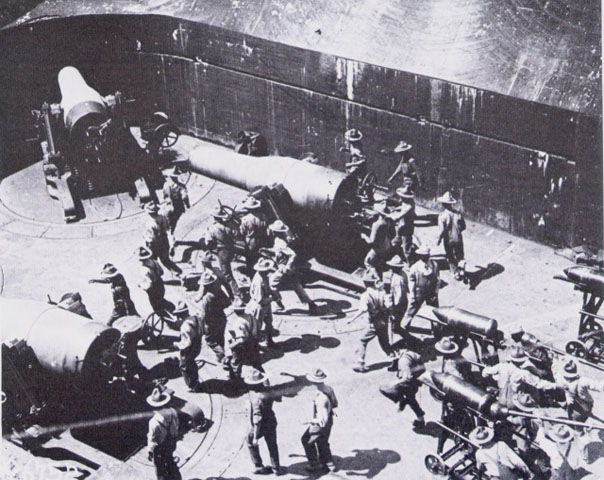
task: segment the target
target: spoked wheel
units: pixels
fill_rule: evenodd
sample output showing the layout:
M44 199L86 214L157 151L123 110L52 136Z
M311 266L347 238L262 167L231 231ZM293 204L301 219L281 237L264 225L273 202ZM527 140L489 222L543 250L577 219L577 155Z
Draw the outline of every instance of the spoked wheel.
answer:
M162 139L160 144L161 148L169 148L173 146L177 141L180 135L180 131L174 126L170 124L163 124L156 128L155 133L156 137Z
M146 347L150 348L157 347L159 337L160 337L163 331L165 321L163 317L155 312L153 312L145 319L142 331L141 339Z
M446 475L447 471L447 467L443 459L438 455L429 454L425 457L424 462L425 466L428 471L434 475Z
M377 183L377 177L374 172L370 172L365 176L361 182L359 192L363 196L369 198L373 198L376 189Z
M566 345L565 349L567 353L573 356L584 359L587 358L588 354L587 348L584 343L576 340L572 340L574 341L569 341Z

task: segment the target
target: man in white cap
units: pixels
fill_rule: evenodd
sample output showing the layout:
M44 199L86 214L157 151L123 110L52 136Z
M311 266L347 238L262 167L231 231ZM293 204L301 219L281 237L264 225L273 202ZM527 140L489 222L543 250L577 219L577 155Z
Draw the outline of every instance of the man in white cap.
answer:
M201 351L202 339L204 333L203 329L203 325L197 317L189 314L189 309L187 305L184 301L179 301L173 313L180 324L180 340L174 344L179 349L179 366L185 382L190 391L195 392L199 390L200 386L196 359Z
M515 408L514 396L524 388L531 387L537 389L547 390L556 388L556 384L542 379L521 368L521 366L528 358L522 347L512 345L509 349L509 361L505 362L501 362L492 366L487 366L482 369L482 373L483 377L492 377L496 379L499 390L498 403L503 406L510 408Z
M371 273L366 273L363 281L366 287L365 291L361 296L359 303L359 314L366 314L367 322L366 327L360 340L360 345L356 351L357 361L353 369L355 372L364 373L368 371L365 363L366 349L369 342L377 337L380 346L384 352L390 357L394 364L395 357L390 344L388 330L388 323L392 307L392 299L387 293L382 283L376 275Z
M492 428L485 426L480 426L471 432L469 438L478 448L475 454L476 464L477 469L482 479L486 473L488 479L513 480L517 480L523 478L532 478L532 473L524 461L505 443L494 439L494 432Z
M179 181L179 176L183 173L178 166L174 166L163 173L166 179L163 188L163 199L166 215L169 225L170 254L173 255L175 243L174 234L177 223L180 218L184 213L187 208L190 208L190 202L186 185Z
M279 298L277 294L271 289L269 282L269 273L275 269L275 265L272 260L265 258L260 258L254 268L256 272L251 282L249 292L250 296L250 300L246 308L246 312L251 315L260 326L264 326L267 347L271 347L276 346L273 337L274 333L273 328L272 301Z
M261 212L262 204L259 200L252 196L248 196L244 202L239 206L245 213L241 219L239 229L244 242L247 268L250 275L253 271L253 268L260 256L260 249L270 246L267 231L268 223Z
M269 275L269 281L271 289L276 293L289 288L293 289L301 302L308 306L310 316L316 314L317 308L315 303L309 296L303 287L297 274L295 269L296 253L290 246L288 240L290 233L290 228L280 220L277 220L268 227L274 238L273 243L273 247L269 249L263 249L263 252L271 254L276 266L276 270ZM281 298L278 303L282 308Z
M161 315L165 314L165 312L172 312L175 308L173 304L165 299L165 286L162 278L163 270L159 263L154 259L150 250L145 247L139 247L135 253L142 266L141 277L138 286L147 293L150 305L153 311Z
M403 180L402 185L407 186L414 192L422 186L418 167L414 159L410 156L412 145L402 140L401 140L394 150L394 153L401 154L401 160L391 176L388 180L388 184L392 184L395 179L398 175L402 175Z
M144 209L150 217L145 225L145 229L143 237L147 247L152 253L154 257L158 259L166 268L173 272L178 276L182 274L182 270L170 257L170 243L168 235L170 228L167 217L159 212L159 208L155 202L149 202L145 204Z
M99 278L90 279L88 283L97 283L110 284L114 306L111 314L107 322L107 326L112 326L117 319L124 316L133 315L139 315L130 296L130 291L123 276L112 263L106 263L103 267Z
M149 428L147 438L147 450L148 458L154 463L157 480L179 480L182 478L175 460L174 455L179 432L179 426L178 413L175 408L168 407L172 397L171 392L162 387L156 387L147 398L147 403L156 410L149 422Z
M386 265L389 270L389 275L385 275L389 281L390 287L390 293L392 301L391 314L391 326L394 333L402 333L401 322L404 317L408 304L408 280L407 275L403 268L405 264L403 260L399 255L396 255L386 262Z
M244 380L249 387L250 411L250 427L247 437L247 444L251 459L255 468L253 473L262 475L273 473L281 476L284 472L280 466L279 453L277 441L277 422L273 407L273 401L281 401L280 397L276 396L270 389L270 382L263 372L253 369ZM259 441L263 437L268 449L272 467L264 467L259 448Z
M327 376L323 370L317 368L306 376L307 380L314 384L317 390L317 394L313 401L313 415L308 427L304 433L301 439L309 464L310 465L306 468L309 472L332 471L336 470L329 443L329 439L333 423L334 410L338 405L338 401L332 388L325 384Z
M438 307L439 305L438 295L440 283L440 278L438 268L435 262L430 259L430 250L426 245L421 245L415 252L418 259L411 267L408 272L409 288L409 299L408 306L402 323L403 328L408 329L413 319L420 309L424 302L431 306Z
M370 247L370 249L364 260L364 264L366 271L375 273L380 279L384 269L385 262L389 257L392 250L392 240L391 233L393 220L390 214L391 212L384 202L375 204L374 209L378 215L371 228L371 232L369 236L362 234L361 236Z
M396 233L395 240L400 242L401 253L408 265L413 265L413 236L415 228L415 220L416 216L415 209L414 193L408 185L396 189L396 194L401 200L401 205L391 214L396 224Z
M215 251L218 259L219 267L230 286L235 297L241 298L240 289L233 275L231 263L235 254L235 241L238 234L238 228L234 221L233 215L222 207L218 207L213 211L212 215L214 222L206 231L200 241L201 248Z
M599 382L583 376L579 375L577 364L574 359L567 358L562 365L557 366L554 370L555 380L557 385L564 390L566 401L566 408L569 419L584 422L591 416L594 404L594 400L589 391L600 392L604 391L604 382Z
M444 210L439 214L438 219L439 233L437 239L437 245L443 242L445 250L445 254L451 273L456 280L462 280L465 269L461 268L464 264L464 249L462 232L466 229L466 225L463 217L460 213L453 210L453 205L458 202L449 191L437 199L443 206Z

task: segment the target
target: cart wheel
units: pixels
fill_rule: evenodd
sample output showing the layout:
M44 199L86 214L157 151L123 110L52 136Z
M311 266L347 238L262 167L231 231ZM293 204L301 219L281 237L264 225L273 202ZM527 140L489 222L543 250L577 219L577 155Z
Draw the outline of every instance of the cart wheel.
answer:
M375 192L377 184L377 175L373 172L369 172L363 179L360 186L360 193L364 196L368 198L372 198Z
M226 205L225 205L220 204L220 208L228 213L235 222L235 223L239 224L240 223L240 219L237 213L234 208Z
M430 454L425 457L424 462L425 466L428 471L434 475L446 475L448 469L443 460L439 455Z
M144 322L142 332L141 338L145 346L149 347L153 347L157 346L157 342L163 331L164 325L164 318L155 312L153 312L148 316Z
M161 111L157 111L153 113L151 117L152 121L156 123L157 124L163 124L169 122L169 118L167 114L165 112Z
M177 141L180 135L180 131L174 126L166 123L159 126L155 130L154 134L157 138L161 138L161 142L160 144L162 148L168 148L173 146Z
M566 353L576 357L585 359L588 355L588 350L584 343L576 340L568 342L565 347Z

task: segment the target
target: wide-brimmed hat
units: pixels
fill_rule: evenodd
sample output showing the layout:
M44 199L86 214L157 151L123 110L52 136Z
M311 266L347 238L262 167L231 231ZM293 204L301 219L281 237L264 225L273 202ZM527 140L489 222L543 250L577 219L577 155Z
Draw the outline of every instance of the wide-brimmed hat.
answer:
M439 197L438 196L438 200L440 203L447 204L453 204L457 203L457 201L448 190L446 193Z
M271 224L269 225L269 229L274 232L283 233L285 233L289 231L289 227L286 225L280 220L276 220Z
M509 360L514 363L522 363L528 359L528 357L526 353L522 347L518 346L512 346L510 349L509 356Z
M140 246L135 252L135 253L140 261L141 260L148 259L152 257L152 253L151 252L147 247L143 246Z
M579 378L578 368L576 363L573 359L570 359L564 364L562 373L565 379L574 379Z
M558 443L567 443L571 441L574 437L573 433L571 429L568 425L562 424L555 425L549 430L548 435L551 439Z
M454 341L453 341L451 337L444 337L435 344L435 349L439 352L443 354L449 354L458 353L460 346Z
M373 209L375 211L379 214L384 216L388 216L391 213L390 210L386 204L386 202L379 202L374 204Z
M402 268L405 266L405 262L399 254L395 255L387 261L386 260L386 265L390 267L397 268Z
M347 168L356 167L362 165L366 163L366 158L362 157L355 157L354 159L349 162L345 163L345 167Z
M164 389L162 389L159 387L155 387L150 395L145 399L150 406L158 408L166 405L171 401L172 395Z
M539 406L531 395L525 392L520 392L522 393L517 393L513 396L512 400L516 408L519 410L529 412L527 411L532 411L538 408Z
M265 272L269 271L273 269L274 265L273 261L267 258L260 258L254 266L254 269L259 272Z
M59 301L57 305L63 308L68 308L79 302L83 301L79 292L69 292L64 294L63 294Z
M175 314L179 314L184 313L189 311L188 305L183 301L181 300L180 302L179 300L175 309L172 313Z
M120 273L114 265L110 263L106 263L103 267L101 271L101 276L104 278L112 278L118 275Z
M221 206L217 206L212 212L211 215L214 219L225 220L229 220L232 216L232 214Z
M209 263L213 262L214 258L214 257L213 253L207 250L201 253L199 259L200 257L200 261L204 263Z
M429 247L423 244L419 246L415 252L416 255L423 256L429 256L431 253L431 251Z
M311 372L306 375L306 377L310 382L315 383L323 383L326 381L327 377L326 373L322 370L322 369L318 368Z
M344 137L347 141L352 142L360 141L362 139L363 135L361 131L355 128L347 130L344 134Z
M485 426L479 426L470 433L469 438L472 442L478 445L483 445L489 443L494 437L494 431L492 428Z
M399 197L404 198L414 198L414 193L412 190L410 185L405 185L402 187L400 187L396 189L396 193Z
M217 276L213 273L209 271L205 271L201 276L199 282L201 284L206 286L212 284L217 281Z
M259 200L251 196L249 196L241 203L240 207L245 210L253 210L261 208L262 204Z
M159 208L157 204L154 202L146 202L144 206L144 210L148 213L157 213L159 212Z
M253 369L245 378L244 380L246 384L253 385L257 385L262 383L267 379L266 374L256 369Z
M173 177L177 177L183 173L181 169L177 166L173 166L163 172L164 176Z
M412 147L412 145L402 140L401 140L394 149L394 153L403 153L410 150Z

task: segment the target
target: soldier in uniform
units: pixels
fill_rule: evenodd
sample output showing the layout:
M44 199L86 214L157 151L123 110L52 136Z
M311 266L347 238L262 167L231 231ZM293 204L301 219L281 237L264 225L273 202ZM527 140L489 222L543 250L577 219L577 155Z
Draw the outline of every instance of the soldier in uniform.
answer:
M57 305L60 308L90 319L92 319L92 317L83 303L82 298L79 292L70 292L62 295Z
M379 387L379 392L394 402L398 404L399 411L403 411L407 405L411 408L417 417L413 424L413 428L421 428L425 426L424 412L417 401L416 395L421 385L418 379L425 371L425 367L420 354L404 348L398 360L397 380Z
M469 380L471 376L471 366L461 355L461 350L459 345L450 337L444 337L435 344L435 349L438 354L442 355L442 364L441 369L442 373L453 375L461 378L465 380Z
M144 239L147 247L152 253L154 258L158 259L163 265L178 276L183 273L180 267L174 263L170 257L170 244L168 234L170 229L168 219L159 212L159 207L153 202L145 203L144 209L149 214L149 219L145 226Z
M284 472L280 465L279 452L277 442L277 422L273 407L273 401L281 401L280 397L274 395L270 388L269 381L264 373L254 369L244 381L249 385L250 411L250 427L247 438L247 444L251 459L255 467L254 474L271 474L282 475ZM261 456L258 442L263 437L268 449L272 467L264 466Z
M322 369L316 369L311 373L307 374L306 379L316 386L317 394L313 401L313 416L308 426L301 439L310 466L306 468L308 472L335 471L336 467L334 463L329 443L329 439L333 423L334 410L338 405L338 401L332 388L325 384L327 376Z
M235 299L229 283L220 268L213 266L214 256L211 252L206 250L201 252L199 259L202 269L201 273L208 271L209 272L215 275L220 286L228 296L231 301ZM203 296L204 290L202 285L200 284L198 294L195 299L196 302L199 302Z
M171 393L161 387L156 387L151 394L147 398L147 403L157 410L149 421L149 428L147 438L147 452L149 460L154 463L157 480L181 480L181 475L175 460L174 455L179 432L179 426L178 413L175 408L169 406L171 399Z
M233 313L229 318L227 324L227 341L231 354L229 361L230 371L232 379L239 382L242 380L242 365L249 365L260 371L264 371L260 358L259 344L258 340L259 336L259 325L253 317L245 312L245 305L240 302L236 302L233 306Z
M385 262L389 257L392 251L391 234L393 222L389 209L383 202L374 205L374 210L378 213L378 217L372 225L371 232L369 236L362 234L362 237L370 247L370 249L364 260L365 269L369 272L375 273L380 278L383 271Z
M262 203L251 195L239 206L247 213L241 219L240 228L240 232L243 238L246 252L245 253L247 268L248 272L253 272L253 268L260 256L260 249L269 246L269 241L267 231L268 227L268 223L261 213Z
M431 306L439 307L438 295L440 280L438 269L436 263L430 259L430 249L422 244L415 253L419 259L411 266L408 274L409 284L409 304L403 320L403 328L408 329L414 317L419 311L424 302Z
M145 247L140 247L136 253L141 264L142 268L142 277L138 285L142 289L146 292L153 311L161 315L167 312L172 312L175 308L173 304L165 299L165 286L162 278L163 270L159 263L154 259L150 250Z
M353 369L355 372L364 373L368 371L365 363L365 359L367 344L376 337L383 351L394 361L394 355L389 341L388 328L388 322L392 307L392 299L387 293L382 283L375 275L368 273L363 280L366 287L366 291L361 296L359 303L359 314L365 314L367 317L367 324L360 341L360 345L356 352L357 356L357 361Z
M223 364L228 370L224 349L227 319L224 311L231 303L227 296L220 287L216 276L209 272L204 272L200 280L200 284L203 285L204 293L199 303L199 319L203 328L207 345L214 351L217 361Z
M413 145L401 140L394 150L394 153L401 154L401 159L396 169L388 180L388 184L392 184L394 180L398 175L402 175L403 181L403 186L407 186L414 192L423 186L422 185L418 167L414 159L410 155L410 151Z
M484 426L480 426L471 432L469 437L472 442L478 446L475 456L477 469L482 479L486 473L487 478L516 480L522 478L531 478L532 475L528 467L522 459L504 442L494 440L494 432L492 428Z
M212 214L215 222L208 228L200 242L202 247L208 249L216 251L220 270L230 286L234 296L241 299L239 287L233 275L231 263L235 254L235 242L238 230L234 224L232 215L218 207Z
M293 249L289 246L287 239L290 233L289 227L280 220L277 220L268 227L274 236L274 241L273 246L270 250L276 265L276 270L269 275L269 283L272 290L276 292L289 288L293 289L300 301L308 306L310 316L315 314L317 309L316 305L304 289L296 273L295 268L296 254ZM279 307L283 307L279 300Z
M276 267L272 260L264 258L260 258L254 268L256 272L250 284L250 300L246 308L246 312L252 316L259 326L264 326L267 347L271 347L275 345L273 338L274 333L273 328L272 301L279 298L277 294L271 289L269 282L269 273Z
M569 419L581 422L585 422L591 415L595 401L589 391L604 391L604 382L595 381L579 374L576 361L572 359L568 359L561 367L554 370L556 384L564 390L566 400L565 405Z
M173 313L180 323L180 341L173 344L179 349L179 366L185 382L190 391L194 392L198 391L200 386L196 359L201 351L203 333L202 324L196 316L190 315L186 302L180 301Z
M464 263L464 250L462 233L466 227L465 222L462 215L451 208L457 202L450 192L447 192L437 200L443 205L444 210L439 214L438 219L439 232L436 245L440 245L441 241L444 243L445 253L449 266L451 272L456 280L462 280L465 272Z
M169 226L170 255L173 255L175 243L174 234L177 223L180 218L184 213L186 208L190 208L190 202L186 185L179 181L179 177L183 172L176 166L164 172L166 179L162 190L164 203Z
M344 134L345 146L340 148L340 151L347 153L347 160L345 163L346 170L349 174L354 175L361 180L366 176L366 159L363 150L363 146L361 141L363 136L362 132L355 128L347 130Z
M385 263L390 272L388 278L390 285L390 294L392 298L391 319L392 330L397 333L403 333L401 326L401 322L404 317L408 303L408 280L407 275L403 268L405 264L399 255L396 255Z
M402 204L393 213L393 218L396 223L396 234L395 241L400 241L402 253L408 265L413 265L413 237L415 226L415 220L416 216L415 209L414 194L409 185L396 189L397 196L401 198Z
M100 278L90 279L88 283L97 283L110 284L113 300L113 310L107 322L107 326L112 326L117 319L124 316L133 315L139 315L130 296L130 291L123 276L112 263L107 263L102 268Z

